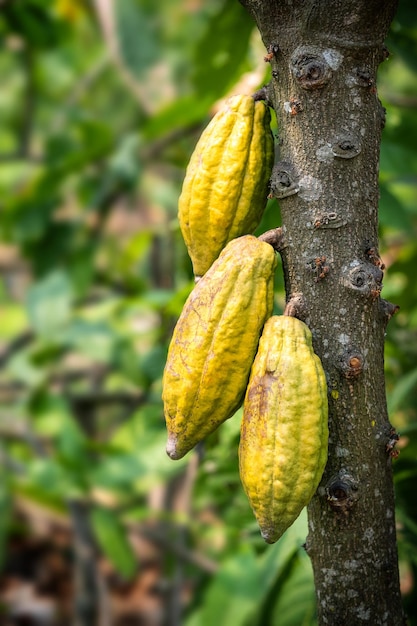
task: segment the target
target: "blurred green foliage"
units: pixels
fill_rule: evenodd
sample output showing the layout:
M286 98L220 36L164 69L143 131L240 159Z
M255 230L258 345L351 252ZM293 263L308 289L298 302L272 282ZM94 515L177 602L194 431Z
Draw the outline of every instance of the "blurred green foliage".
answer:
M7 0L2 3L0 19L2 89L0 93L0 368L0 458L3 480L0 487L0 558L3 562L16 496L28 498L54 510L67 511L68 502L82 500L90 505L90 522L99 547L127 580L140 567L128 546L127 524L161 526L175 537L178 528L186 528L186 547L216 563L211 569L188 563L185 576L193 591L184 609L186 626L315 625L312 570L302 547L307 530L304 513L275 546L265 549L239 483L237 456L239 415L228 422L191 458L174 463L165 456L165 432L161 401L161 377L170 334L192 285L191 266L178 230L176 204L188 158L217 101L232 90L256 90L268 77L263 46L253 23L237 1L188 2L117 0L113 13L98 12L81 0ZM400 559L405 601L411 624L417 624L417 511L414 488L417 473L417 186L417 15L412 0L402 0L387 43L393 55L379 70L379 95L388 112L381 153L380 251L387 266L383 295L401 307L389 325L386 339L386 379L391 421L402 433L400 457L394 462ZM188 475L196 457L198 466L185 507L175 505L175 486ZM260 231L279 224L279 208L271 200ZM276 310L280 311L284 301L282 278L276 277ZM166 495L162 505L152 506L152 494L162 487ZM167 576L178 555L166 548Z

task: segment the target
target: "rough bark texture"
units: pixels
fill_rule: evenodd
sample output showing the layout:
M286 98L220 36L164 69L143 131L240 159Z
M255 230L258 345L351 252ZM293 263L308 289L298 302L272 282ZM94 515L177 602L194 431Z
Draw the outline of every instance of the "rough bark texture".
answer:
M330 408L330 438L328 463L320 486L309 507L309 533L306 546L314 568L319 623L337 626L404 624L399 585L390 447L395 443L387 415L383 369L385 325L396 308L381 299L383 269L378 252L378 172L380 143L385 114L376 92L377 67L388 55L383 43L396 9L396 0L241 0L255 19L267 50L266 59L271 65L271 82L264 92L277 113L279 132L279 152L271 181L271 189L281 206L284 247L282 253L287 295L298 317L307 323L313 334L315 351L320 355L327 376Z

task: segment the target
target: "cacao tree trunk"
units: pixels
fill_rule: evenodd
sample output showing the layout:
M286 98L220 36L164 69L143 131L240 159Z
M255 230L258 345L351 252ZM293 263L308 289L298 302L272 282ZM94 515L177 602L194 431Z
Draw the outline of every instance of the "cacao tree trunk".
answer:
M396 9L397 0L240 0L255 19L266 48L266 60L271 64L271 81L264 91L277 116L279 152L271 180L271 191L280 203L284 241L282 256L287 298L296 313L312 330L315 350L321 358L327 377L329 396L329 458L322 482L309 507L309 531L306 545L314 570L319 624L335 626L406 624L400 598L391 457L395 439L387 414L384 380L384 337L386 325L396 308L380 297L384 269L378 253L378 174L380 142L385 113L376 93L377 67L387 56L384 40Z

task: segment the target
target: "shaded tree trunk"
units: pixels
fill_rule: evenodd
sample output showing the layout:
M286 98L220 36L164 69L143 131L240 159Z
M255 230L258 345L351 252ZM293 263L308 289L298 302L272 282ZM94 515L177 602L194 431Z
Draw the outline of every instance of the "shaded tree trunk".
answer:
M314 569L319 624L337 626L405 624L399 586L391 455L396 440L387 416L384 379L384 335L387 322L396 308L380 297L384 268L378 254L378 174L380 142L385 113L376 93L377 66L388 56L383 43L396 9L396 0L240 0L256 20L267 50L266 59L271 65L271 82L264 90L277 115L279 132L279 154L271 180L271 191L280 203L285 244L282 255L287 297L297 314L312 330L315 350L320 355L327 376L329 395L329 458L322 482L309 507L309 532L306 544Z

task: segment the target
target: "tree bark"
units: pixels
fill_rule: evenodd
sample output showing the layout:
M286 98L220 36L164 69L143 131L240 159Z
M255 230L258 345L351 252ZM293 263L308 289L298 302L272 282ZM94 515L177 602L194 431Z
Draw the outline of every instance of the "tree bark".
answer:
M306 545L314 569L319 625L339 626L405 624L400 594L391 460L396 439L387 415L384 374L384 337L386 325L396 307L380 298L384 268L378 253L379 148L385 113L376 93L376 68L387 56L384 40L396 10L397 0L240 0L255 19L267 50L265 60L271 64L271 82L263 91L278 118L278 153L271 180L271 194L277 198L281 209L284 244L282 257L288 303L313 332L314 347L326 371L329 395L329 460L320 486L309 507L309 532Z

